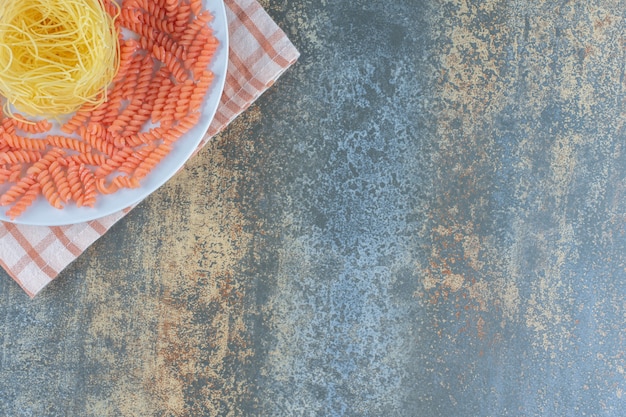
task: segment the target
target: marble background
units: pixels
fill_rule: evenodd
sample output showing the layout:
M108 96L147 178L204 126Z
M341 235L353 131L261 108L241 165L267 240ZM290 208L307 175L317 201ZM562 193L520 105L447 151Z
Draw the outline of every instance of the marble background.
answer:
M626 1L617 0L563 1L428 0L366 1L265 0L261 2L301 52L301 59L265 95L201 152L177 176L141 204L31 301L5 273L0 273L0 416L455 416L620 416L626 414L626 165L624 114Z

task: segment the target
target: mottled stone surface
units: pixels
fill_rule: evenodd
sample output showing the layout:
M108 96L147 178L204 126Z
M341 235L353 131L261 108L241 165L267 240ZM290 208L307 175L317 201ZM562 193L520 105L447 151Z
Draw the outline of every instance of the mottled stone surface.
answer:
M621 416L626 414L626 160L624 125L625 1L446 0L354 1L265 0L263 4L301 51L301 59L265 95L174 178L121 221L32 302L4 273L0 276L0 416L454 416Z

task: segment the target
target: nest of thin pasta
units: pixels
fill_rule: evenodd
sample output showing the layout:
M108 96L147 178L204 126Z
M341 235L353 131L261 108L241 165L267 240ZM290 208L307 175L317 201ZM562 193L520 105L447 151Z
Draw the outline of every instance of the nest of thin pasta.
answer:
M125 0L119 5L112 0L102 0L101 6L113 20L119 48L115 75L106 90L100 94L104 97L101 103L86 102L61 122L40 118L30 118L18 112L4 114L0 122L0 205L8 206L7 217L14 219L22 213L41 195L53 207L61 209L69 204L94 207L99 195L113 193L123 188L135 188L169 153L177 140L198 123L203 102L213 82L214 75L208 67L219 45L211 29L212 14L203 8L202 0Z
M86 102L96 106L106 99L104 92L117 72L119 53L118 35L114 26L114 17L109 14L98 0L19 0L4 3L0 15L0 94L6 99L5 112L11 114L11 106L30 115L52 117L73 112Z

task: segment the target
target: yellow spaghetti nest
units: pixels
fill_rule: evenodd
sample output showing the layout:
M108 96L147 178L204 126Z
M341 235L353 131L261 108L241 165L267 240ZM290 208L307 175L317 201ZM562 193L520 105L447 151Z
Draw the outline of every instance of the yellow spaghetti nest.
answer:
M119 66L119 41L113 18L106 11L100 0L12 0L3 2L0 12L0 94L6 98L5 112L11 114L10 105L20 111L33 116L55 117L73 112L87 102L96 106L106 100L106 89L114 77Z

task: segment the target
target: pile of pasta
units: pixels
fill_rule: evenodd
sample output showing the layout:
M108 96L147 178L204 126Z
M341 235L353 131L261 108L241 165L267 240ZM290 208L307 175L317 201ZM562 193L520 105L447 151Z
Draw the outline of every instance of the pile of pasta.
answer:
M24 115L16 112L3 115L0 121L0 185L0 205L9 206L6 216L14 220L41 196L53 207L60 209L68 205L95 207L99 195L114 193L123 188L136 188L172 149L176 141L197 124L201 116L201 107L215 77L208 67L219 45L210 26L213 16L203 8L202 0L125 0L120 4L110 0L100 0L107 13L114 18L119 44L119 68L102 103L96 106L87 103L62 122L56 134L51 132L55 122L45 119L30 120Z
M12 106L33 116L53 117L73 112L86 102L96 105L104 101L106 89L118 70L119 44L113 18L105 9L99 0L21 0L5 2L0 12L0 94L6 99L4 108L8 115L12 113Z

